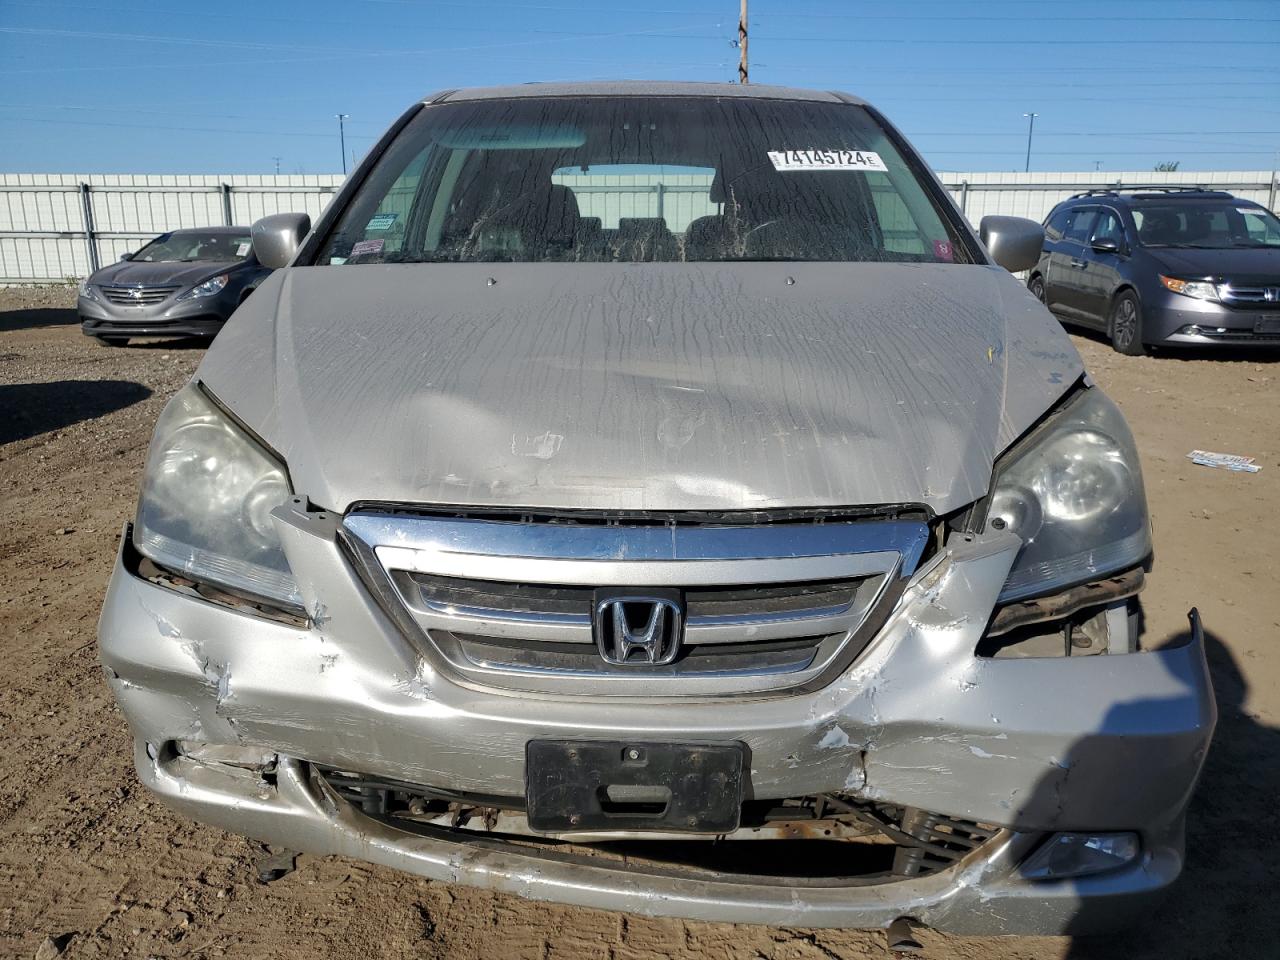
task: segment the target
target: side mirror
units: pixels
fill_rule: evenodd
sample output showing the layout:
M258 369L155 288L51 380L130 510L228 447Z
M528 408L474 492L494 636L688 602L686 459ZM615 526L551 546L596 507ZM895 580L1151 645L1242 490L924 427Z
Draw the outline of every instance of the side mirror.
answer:
M120 257L121 262L131 261L134 256L134 252L124 252Z
M998 265L1013 273L1029 270L1039 261L1044 241L1044 232L1041 225L1031 220L1023 218L991 215L982 218L979 229L980 239Z
M1090 243L1093 250L1098 253L1103 253L1116 254L1120 252L1120 243L1113 238L1097 238Z
M274 269L287 266L291 262L311 228L310 217L306 214L287 213L268 216L254 222L251 228L252 250L261 265Z

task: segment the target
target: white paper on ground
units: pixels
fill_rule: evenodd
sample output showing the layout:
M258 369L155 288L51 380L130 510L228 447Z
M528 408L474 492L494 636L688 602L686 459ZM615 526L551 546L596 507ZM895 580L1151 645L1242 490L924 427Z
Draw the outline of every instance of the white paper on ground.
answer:
M1255 458L1236 455L1196 450L1194 450L1187 454L1187 458L1200 465L1231 470L1239 472L1255 473L1260 471L1262 467L1255 465Z

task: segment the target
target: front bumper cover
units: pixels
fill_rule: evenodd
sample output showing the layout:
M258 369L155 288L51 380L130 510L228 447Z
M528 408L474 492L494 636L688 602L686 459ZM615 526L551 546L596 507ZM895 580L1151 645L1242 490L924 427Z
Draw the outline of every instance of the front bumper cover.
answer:
M918 574L878 636L849 671L821 690L799 695L679 703L513 696L461 684L421 657L372 600L335 542L336 520L328 514L281 507L275 519L311 618L308 628L278 623L186 596L141 579L118 561L100 623L101 652L110 682L137 738L139 774L159 794L197 819L303 850L354 855L433 877L488 886L540 899L701 919L837 926L883 926L903 914L939 928L986 933L1074 932L1111 923L1173 881L1180 870L1183 817L1217 718L1197 624L1186 646L1130 655L991 661L972 654L1019 543L1008 533L959 543ZM546 860L406 834L324 800L307 778L304 761L493 796L523 796L525 745L529 739L587 737L654 741L741 740L751 749L750 795L761 799L841 792L1000 825L1032 839L984 849L980 860L925 878L864 887L758 887L748 883L676 880L634 871L614 876L605 867L551 866ZM1014 867L1034 839L1054 830L1142 832L1143 859L1115 873L1055 883L1020 880ZM177 740L261 746L283 757L275 786L225 776L145 747Z
M77 309L84 335L103 337L190 336L213 337L236 308L235 294L225 290L214 296L178 302L174 295L158 305L141 307L111 303L103 299L78 298Z
M1196 299L1160 290L1143 305L1144 340L1153 344L1193 346L1243 346L1280 348L1280 332L1257 332L1256 325L1261 317L1274 317L1280 313L1280 304L1275 311L1241 308L1219 302Z

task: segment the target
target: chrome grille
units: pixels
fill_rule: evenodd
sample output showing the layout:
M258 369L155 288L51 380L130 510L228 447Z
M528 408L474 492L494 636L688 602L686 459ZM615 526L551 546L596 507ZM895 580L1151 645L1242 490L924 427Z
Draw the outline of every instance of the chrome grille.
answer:
M709 524L588 524L455 518L358 511L344 520L345 535L356 542L367 572L389 588L381 591L411 622L414 635L437 665L486 685L533 691L599 695L713 695L777 690L825 680L863 646L921 557L929 530L923 522L893 519L840 522ZM597 651L592 622L598 590L676 590L686 610L681 653L672 663L609 663Z
M141 306L155 305L164 301L176 290L176 286L151 287L128 286L101 286L101 291L108 301L115 304Z
M1219 284L1218 289L1221 299L1227 304L1246 307L1251 306L1265 307L1270 306L1280 308L1280 286L1272 285L1249 285Z
M446 621L448 626L471 621L487 625L483 632L497 636L540 634L553 641L590 643L594 589L590 586L537 584L462 580L395 570L391 577L410 608L431 622ZM848 616L868 578L792 584L693 587L685 591L686 644L710 643L723 638L723 627L753 628L753 639L765 639L765 634L778 632L793 634L793 623L827 621Z

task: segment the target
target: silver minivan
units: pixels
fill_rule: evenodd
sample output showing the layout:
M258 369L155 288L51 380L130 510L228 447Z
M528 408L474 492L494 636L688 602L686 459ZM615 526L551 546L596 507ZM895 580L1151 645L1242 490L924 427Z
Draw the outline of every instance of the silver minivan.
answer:
M751 86L600 82L449 91L417 103L385 135L314 227L304 215L270 216L252 228L257 259L276 270L236 314L156 426L135 521L125 531L100 624L101 659L134 733L142 783L189 816L293 850L360 857L428 877L536 898L646 914L779 925L885 927L901 921L968 933L1079 933L1133 922L1180 874L1185 811L1217 719L1195 611L1185 644L1144 651L1138 598L1153 550L1138 454L1122 415L1090 379L1061 327L1010 273L1035 264L1043 233L1031 222L989 217L976 236L915 151L876 109L846 94Z

